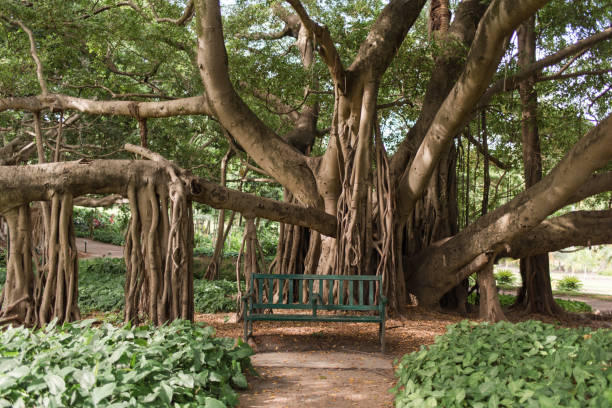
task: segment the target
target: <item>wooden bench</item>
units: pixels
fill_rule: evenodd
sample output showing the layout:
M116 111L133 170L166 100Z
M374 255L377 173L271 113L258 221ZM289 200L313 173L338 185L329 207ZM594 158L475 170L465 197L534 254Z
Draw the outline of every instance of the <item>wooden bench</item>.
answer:
M379 323L379 337L382 353L385 348L385 308L387 300L382 293L381 277L366 275L359 276L329 275L294 275L272 274L252 274L250 282L249 291L243 299L244 305L244 340L253 335L253 321L304 321L327 322L368 322ZM264 311L279 310L308 310L309 314L277 314ZM347 312L367 312L364 314L317 314L319 310ZM274 300L275 288L280 295ZM333 296L336 290L337 296Z

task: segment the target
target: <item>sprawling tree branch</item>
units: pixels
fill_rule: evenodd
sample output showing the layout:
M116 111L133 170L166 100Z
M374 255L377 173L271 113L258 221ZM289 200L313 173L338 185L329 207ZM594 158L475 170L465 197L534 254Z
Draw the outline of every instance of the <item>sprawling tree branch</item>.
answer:
M474 138L472 134L468 132L466 135L470 142L475 145L477 149L481 154L486 156L494 165L500 169L505 170L509 170L510 166L507 164L502 162L497 158L491 154L489 150L485 151L484 147L478 140Z
M135 112L139 118L158 118L182 115L212 115L212 111L209 105L208 98L204 95L174 100L155 102L123 101L99 101L74 97L61 94L47 94L47 96L42 95L26 97L10 97L0 99L0 112L11 109L35 112L47 109L52 110L73 110L89 114L135 116Z
M586 198L603 192L612 191L612 170L607 172L597 173L592 175L572 196L570 196L564 205L569 205L583 200Z
M365 40L361 45L357 56L349 69L351 71L360 71L367 70L373 72L375 78L383 74L395 56L407 33L418 17L426 1L424 0L392 0L381 12L368 34Z
M36 50L36 46L34 36L32 32L24 23L19 20L10 21L12 24L17 25L27 34L29 40L30 48L30 52L33 59L36 65L36 72L39 84L40 85L42 94L46 95L48 92L47 84L43 74L43 67L40 59Z
M217 0L196 0L198 43L198 66L212 108L220 122L261 167L291 191L304 204L311 207L318 206L320 201L314 177L306 162L305 156L285 142L262 122L250 109L238 95L230 81L228 73L227 58L224 42L219 3Z
M405 171L400 181L398 209L403 218L409 216L428 182L442 152L459 130L464 120L468 116L486 88L497 68L505 49L499 45L504 43L507 36L511 34L515 27L545 4L548 0L494 0L485 13L480 23L467 58L464 71L438 111L426 135L410 165Z
M416 257L421 261L410 277L408 286L421 301L427 304L434 304L439 297L468 276L458 272L482 253L496 252L519 236L528 232L537 226L548 216L563 206L589 178L594 171L608 164L612 157L612 115L610 115L580 139L555 168L539 182L519 195L513 200L481 218L441 245L427 249Z
M540 225L525 234L520 235L513 239L499 256L504 257L510 257L518 259L559 250L573 246L586 246L606 244L612 244L612 210L605 211L577 211L543 221Z
M542 59L537 61L529 67L512 76L500 79L493 83L482 96L478 104L479 107L487 105L493 96L498 93L513 90L518 88L520 82L531 75L538 74L545 68L553 65L572 55L577 54L584 51L598 43L606 40L612 37L612 26L603 31L588 37L558 51ZM549 80L562 79L565 77L557 77L553 76L548 76L540 77L540 80ZM588 73L583 73L582 75L588 75Z
M329 31L327 27L321 26L311 19L307 12L299 0L286 0L294 9L298 15L304 27L314 36L319 47L319 53L327 66L334 82L342 92L346 91L347 84L346 81L346 73L343 67L341 59L332 39Z
M126 204L129 202L125 198L120 195L116 194L106 196L102 197L92 197L84 196L76 197L73 202L74 206L93 207L109 207L118 204Z
M159 23L163 23L162 22L174 24L179 26L183 26L193 17L194 13L194 5L193 0L189 0L182 15L177 19L168 18L164 17L159 17L155 9L153 1L149 1L150 8L154 16L155 21Z
M56 192L69 192L76 197L88 194L118 194L127 198L129 185L140 185L151 179L158 178L167 171L167 163L165 159L161 162L142 160L133 161L125 160L88 160L23 166L0 166L0 214L18 206L35 201L49 201ZM240 212L252 217L261 217L280 222L308 227L330 236L336 236L336 218L322 211L267 199L223 187L209 181L198 178L182 170L177 168L178 177L186 184L191 199L217 208L224 208Z
M393 184L397 184L409 162L410 156L414 154L434 119L435 115L459 77L467 51L474 38L480 20L486 9L486 5L479 0L464 0L459 5L456 11L454 20L445 36L442 43L446 52L436 60L436 66L429 80L417 122L411 128L405 138L399 145L396 152L392 157L390 163L390 171Z

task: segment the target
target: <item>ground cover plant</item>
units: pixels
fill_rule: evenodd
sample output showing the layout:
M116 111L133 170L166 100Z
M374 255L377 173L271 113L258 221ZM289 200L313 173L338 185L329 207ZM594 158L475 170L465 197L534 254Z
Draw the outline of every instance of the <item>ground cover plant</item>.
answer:
M125 301L124 290L126 266L122 258L98 258L96 259L87 259L79 261L79 308L82 313L89 313L95 311L103 312L118 311L123 309Z
M593 331L589 328L567 329L535 321L530 321L514 324L502 321L494 325L465 321L449 327L446 334L437 338L435 344L403 357L397 368L398 383L394 389L397 408L412 407L490 407L507 406L536 407L612 407L612 331L608 329Z
M82 313L101 312L113 312L122 311L124 306L125 263L122 259L116 258L81 259L79 274L79 307ZM196 312L203 313L232 312L236 310L236 303L237 283L230 281L222 280L210 281L197 278L194 282L194 307ZM0 275L0 283L4 282Z
M565 310L569 312L573 312L577 313L584 312L592 312L591 306L586 303L581 301L560 299L554 298L555 302ZM516 301L516 296L507 294L498 294L500 303L502 307L508 307L513 305ZM468 302L473 305L478 304L478 300L479 298L478 293L474 292L468 296Z
M140 406L221 408L238 404L237 395L233 388L247 388L247 383L243 371L251 368L249 356L253 353L249 346L230 338L215 338L214 329L183 321L176 321L166 326L117 327L106 323L95 328L93 319L56 327L52 324L42 330L33 331L22 327L5 329L0 335L0 407L66 406L79 407L133 407Z

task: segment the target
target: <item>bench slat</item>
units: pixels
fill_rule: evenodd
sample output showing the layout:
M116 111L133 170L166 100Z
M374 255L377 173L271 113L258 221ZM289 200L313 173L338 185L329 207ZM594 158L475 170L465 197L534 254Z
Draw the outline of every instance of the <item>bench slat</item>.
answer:
M303 304L289 304L267 303L253 303L253 308L258 309L283 310L312 310L312 305L307 303ZM323 304L325 305L317 305L317 310L340 311L379 311L380 309L378 305L356 305L352 306L346 305L334 305L336 304L329 305Z
M374 281L370 281L369 284L369 303L370 305L374 305Z
M289 304L293 304L293 292L294 288L293 284L294 280L293 279L289 279L289 291L288 302Z
M312 321L335 322L380 322L380 318L375 316L366 316L362 315L356 316L348 315L344 316L338 315L319 315L315 316L309 315L288 315L252 314L249 318L249 320L256 321Z
M285 279L283 278L279 278L278 283L278 290L279 296L276 303L279 304L283 303L284 293L284 285Z
M258 295L259 303L262 303L263 301L263 280L258 280L258 289L259 287Z
M308 302L310 303L312 302L313 292L313 280L309 280L308 283Z
M349 287L349 305L354 305L354 292L353 294L354 281L348 281Z
M303 280L299 280L298 282L299 298L299 303L302 304L304 303L303 294Z
M282 277L286 279L307 280L317 280L321 279L326 280L336 280L340 281L345 280L351 280L356 281L360 280L369 281L380 281L382 276L376 275L322 275L300 274L283 274ZM253 274L254 279L279 279L279 274Z
M359 281L359 305L363 305L364 303L364 284L363 286L364 281Z
M344 292L344 280L340 280L339 283L340 288L339 293L339 305L343 305L344 304L343 300Z

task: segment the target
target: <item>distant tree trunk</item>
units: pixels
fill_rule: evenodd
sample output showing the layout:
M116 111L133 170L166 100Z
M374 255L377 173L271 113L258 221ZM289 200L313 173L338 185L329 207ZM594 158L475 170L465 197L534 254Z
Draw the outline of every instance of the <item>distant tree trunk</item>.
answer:
M219 212L218 221L217 236L213 255L207 268L205 275L205 279L212 280L217 279L219 275L220 263L222 258L225 241L232 226L233 220L235 213L232 213L226 231L225 224L225 209L220 209ZM227 165L233 154L233 149L230 147L221 161L221 177L220 184L224 187L226 186L227 174Z
M489 197L490 187L491 181L490 176L489 163L488 140L488 135L486 119L486 110L483 110L481 114L482 141L483 153L483 171L484 175L483 182L483 193L481 211L481 215L486 215L488 211Z
M554 300L551 287L548 254L544 253L520 260L520 267L522 284L517 297L516 306L528 313L542 313L550 315L564 313ZM519 89L523 109L521 125L523 148L524 175L526 188L531 187L542 179L542 161L537 120L537 95L534 84L535 80L533 75L521 82ZM521 24L517 31L519 47L519 66L524 69L534 62L536 57L535 16Z
M501 320L506 320L500 304L494 274L493 275L494 256L491 257L486 266L477 273L478 278L480 307L479 305L479 317L490 322L497 322Z

